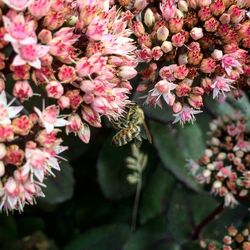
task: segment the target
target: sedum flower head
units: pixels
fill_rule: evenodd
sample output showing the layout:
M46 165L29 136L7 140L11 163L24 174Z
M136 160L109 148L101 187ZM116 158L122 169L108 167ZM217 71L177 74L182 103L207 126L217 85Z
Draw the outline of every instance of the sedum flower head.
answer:
M189 163L190 170L192 174L198 182L203 184L215 195L224 198L224 206L234 206L241 200L249 196L250 180L250 141L249 143L250 134L246 127L246 120L238 113L230 117L225 116L211 122L210 127L209 138L207 142L207 147L204 152L204 155L196 162L191 160Z

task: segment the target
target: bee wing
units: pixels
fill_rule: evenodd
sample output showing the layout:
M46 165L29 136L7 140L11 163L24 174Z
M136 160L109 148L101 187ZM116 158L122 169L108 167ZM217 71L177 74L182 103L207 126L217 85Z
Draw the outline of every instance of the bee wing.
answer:
M143 122L142 131L142 136L143 138L148 140L151 145L152 143L152 137L147 125L145 121Z

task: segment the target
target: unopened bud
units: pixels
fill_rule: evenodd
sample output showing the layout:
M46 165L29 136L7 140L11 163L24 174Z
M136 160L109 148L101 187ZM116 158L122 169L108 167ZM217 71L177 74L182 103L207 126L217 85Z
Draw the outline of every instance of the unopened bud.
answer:
M2 177L5 173L5 166L3 162L1 160L0 163L0 177ZM0 187L1 189L1 184Z
M161 26L157 31L157 39L160 41L164 41L168 38L169 34L169 31L165 26Z
M168 53L168 52L172 51L173 47L172 43L169 41L164 41L161 46L161 48L164 53Z
M188 5L186 1L182 0L178 2L178 9L183 12L187 12L188 10Z
M190 35L194 40L198 40L202 38L203 36L203 32L202 28L195 27L191 30Z
M147 27L151 27L153 26L155 22L155 18L154 14L150 8L148 8L145 13L144 18L144 22Z
M184 65L188 63L188 58L187 54L181 54L180 56L179 54L178 61L179 65Z
M0 160L4 158L7 152L6 149L5 145L2 143L0 143Z
M221 50L215 49L212 53L211 55L213 59L214 58L215 60L219 60L222 59L223 55L223 52Z
M182 109L182 104L179 102L177 102L173 104L173 112L176 113L180 112Z
M133 78L137 75L137 71L132 67L127 66L123 66L118 69L120 69L119 76L124 79L129 80Z

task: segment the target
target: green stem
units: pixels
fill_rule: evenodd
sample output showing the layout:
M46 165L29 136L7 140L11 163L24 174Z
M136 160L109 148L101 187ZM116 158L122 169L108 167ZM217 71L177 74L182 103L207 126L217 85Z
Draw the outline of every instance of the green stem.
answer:
M131 230L133 233L136 229L137 219L139 204L141 191L142 185L142 171L143 170L139 169L138 174L138 180L137 184L135 197L133 209L132 218L131 226Z

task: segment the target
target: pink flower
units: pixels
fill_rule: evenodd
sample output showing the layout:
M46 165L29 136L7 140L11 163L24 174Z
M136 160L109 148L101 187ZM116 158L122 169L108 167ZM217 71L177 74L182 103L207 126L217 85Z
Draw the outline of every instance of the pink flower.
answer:
M14 99L8 104L7 105L7 100L6 95L4 91L3 90L0 94L0 124L10 124L11 122L11 118L15 118L17 115L23 108L22 106L18 106L10 107L10 105L16 100Z
M22 11L25 9L30 5L33 0L3 0L3 2L9 6L9 7L15 9L13 10Z
M162 12L162 14L166 21L167 21L175 16L176 6L175 8L174 2L176 1L172 0L162 0L162 3L160 5L160 9Z
M31 87L28 81L17 81L14 86L13 91L13 95L18 98L19 98L21 102L22 102L28 99L33 96L33 92Z
M229 79L222 76L217 76L213 81L213 83L211 87L213 90L213 98L217 98L216 97L221 95L225 96L225 92L228 92L232 89L229 89L234 87L229 84L236 82L233 80Z
M192 122L196 120L194 116L196 114L202 113L202 111L198 110L194 110L194 109L187 106L184 106L181 111L173 115L174 117L175 115L175 121L174 119L173 123L181 122L179 123L183 126L184 123L189 122L194 123Z
M47 107L41 112L38 108L34 107L34 109L38 116L42 125L43 125L48 133L52 132L54 129L54 127L63 127L67 125L68 123L68 121L59 116L59 107L55 105L52 105Z
M17 210L22 211L23 210L24 202L21 201L21 192L22 192L21 188L19 184L13 177L9 177L3 188L0 191L0 197L2 197L2 201L0 205L0 210L4 209L7 213L9 209L10 210L19 209Z
M47 14L50 8L51 2L53 1L49 0L33 0L31 4L29 6L29 12L34 16L39 19Z
M35 33L34 32L33 21L26 22L24 17L23 14L18 14L12 18L12 20L7 17L8 16L3 16L3 18L4 26L7 32L4 36L4 40L12 43L16 43L18 42L22 44L24 44L35 43L36 41Z
M15 45L14 48L17 53L18 53L14 59L12 65L15 66L19 66L24 65L27 63L31 66L35 68L40 69L41 67L41 62L39 58L40 58L46 55L49 51L50 47L33 43L34 44L20 45Z
M175 100L175 95L170 92L175 89L177 86L177 85L171 82L169 82L166 80L162 80L157 83L156 84L153 90L150 91L150 95L154 97L154 96L158 98L156 100L157 102L162 95L164 99L168 105L172 106Z
M236 59L236 54L234 53L230 53L232 54L227 54L222 57L221 61L221 65L225 70L228 76L230 76L232 73L233 68L235 68L241 72L242 73L243 73L242 66L240 62Z
M48 85L47 83L46 89L48 97L49 97L53 98L58 99L63 95L64 91L63 85L60 82L56 81L51 81Z

